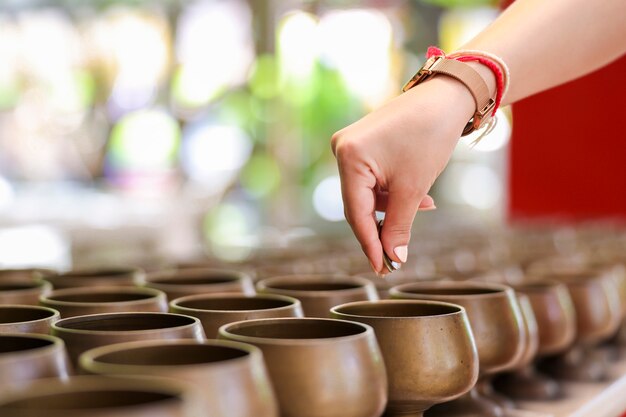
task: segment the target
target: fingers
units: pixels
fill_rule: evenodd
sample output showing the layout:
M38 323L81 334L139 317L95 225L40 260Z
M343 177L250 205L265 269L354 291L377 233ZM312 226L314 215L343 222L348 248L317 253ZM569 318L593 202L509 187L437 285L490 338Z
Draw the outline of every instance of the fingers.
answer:
M389 192L385 191L379 191L377 190L375 194L376 198L375 205L376 211L385 212L387 211L388 199ZM418 211L428 211L435 210L436 206L432 197L428 195L426 195L418 207Z
M383 269L382 254L382 246L379 238L375 214L375 195L373 189L376 183L374 176L367 168L353 164L349 159L342 163L343 158L339 157L338 161L340 173L345 216L370 263L375 272L379 272Z
M429 207L434 207L434 203L429 196L427 200L425 193L419 193L415 192L411 193L397 191L388 193L387 207L383 229L381 235L381 239L384 250L391 259L397 262L406 263L408 254L408 245L410 238L412 224L416 213L423 200L427 201L423 203Z

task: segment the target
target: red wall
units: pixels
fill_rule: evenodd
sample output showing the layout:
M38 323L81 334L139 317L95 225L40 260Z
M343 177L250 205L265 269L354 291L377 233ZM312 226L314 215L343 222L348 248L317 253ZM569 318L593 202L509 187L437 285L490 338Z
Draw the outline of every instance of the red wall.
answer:
M548 218L575 221L596 218L618 217L626 220L626 55L612 64L585 77L523 100L513 106L513 133L510 151L509 200L509 216L511 220Z

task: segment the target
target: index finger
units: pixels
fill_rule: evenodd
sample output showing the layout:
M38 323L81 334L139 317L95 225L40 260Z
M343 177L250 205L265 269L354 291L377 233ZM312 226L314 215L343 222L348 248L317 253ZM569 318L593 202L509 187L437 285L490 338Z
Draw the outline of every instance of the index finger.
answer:
M370 263L376 272L380 272L383 268L382 256L383 258L382 245L379 238L377 225L375 217L375 197L374 186L376 182L374 177L369 178L365 175L349 169L342 169L340 163L340 171L342 196L346 218Z

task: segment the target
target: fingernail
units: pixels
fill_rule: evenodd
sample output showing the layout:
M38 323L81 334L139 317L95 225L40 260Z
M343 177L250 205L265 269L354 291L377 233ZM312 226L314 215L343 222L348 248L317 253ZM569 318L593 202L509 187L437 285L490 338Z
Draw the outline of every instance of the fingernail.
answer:
M408 253L408 248L405 244L405 246L399 246L393 249L395 254L402 263L405 263L407 259Z
M425 208L419 208L418 211L429 211L436 210L437 208L437 207L433 205L434 206L423 207Z

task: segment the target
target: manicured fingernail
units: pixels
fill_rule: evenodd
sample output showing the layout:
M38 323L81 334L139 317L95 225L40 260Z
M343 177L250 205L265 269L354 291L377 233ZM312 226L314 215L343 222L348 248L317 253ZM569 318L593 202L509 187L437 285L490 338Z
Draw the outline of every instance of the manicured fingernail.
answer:
M430 211L435 210L438 208L434 205L432 206L425 207L421 207L417 210L420 211Z
M408 253L408 248L405 244L405 246L401 246L394 248L394 252L395 254L402 263L405 263L407 259Z

